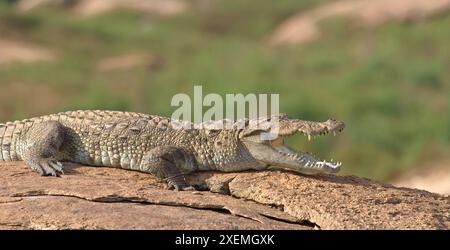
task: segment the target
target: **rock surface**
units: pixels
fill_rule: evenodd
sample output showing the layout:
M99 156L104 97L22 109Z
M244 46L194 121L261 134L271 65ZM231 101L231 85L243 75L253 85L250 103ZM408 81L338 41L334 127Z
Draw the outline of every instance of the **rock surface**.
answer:
M419 190L400 188L350 176L333 176L327 175L308 177L288 172L275 171L228 173L205 172L188 176L188 181L201 189L210 189L214 192L205 191L179 192L168 190L165 183L148 174L111 168L86 167L66 162L66 174L59 178L51 177L40 177L21 162L2 162L0 166L0 229L320 229L405 228L424 229L450 229L450 201L448 196L443 196Z

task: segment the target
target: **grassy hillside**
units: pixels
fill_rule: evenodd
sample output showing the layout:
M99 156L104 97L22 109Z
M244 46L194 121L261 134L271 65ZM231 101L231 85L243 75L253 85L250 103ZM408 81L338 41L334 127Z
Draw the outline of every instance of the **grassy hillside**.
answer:
M213 1L206 5L195 5L186 13L178 16L164 17L128 11L115 12L94 17L82 18L67 10L55 7L41 8L22 14L15 11L8 1L0 2L0 40L5 38L26 41L49 49L55 53L56 59L50 62L41 63L0 65L0 120L4 121L50 112L87 108L115 109L170 115L174 108L170 106L171 96L181 92L192 94L194 84L202 84L204 93L280 93L281 110L293 117L316 120L334 117L347 122L347 130L339 137L322 137L310 145L301 136L289 139L294 148L304 148L326 158L338 159L344 162L343 174L353 174L386 180L405 170L418 166L424 162L450 156L450 22L450 14L442 15L417 23L390 23L374 29L364 29L344 18L333 18L321 24L325 35L319 40L307 45L270 48L264 44L273 30L288 17L301 10L310 8L326 1L262 1L256 0L248 1ZM98 70L97 64L102 58L129 53L150 53L163 59L158 67L139 66L128 69L105 72Z

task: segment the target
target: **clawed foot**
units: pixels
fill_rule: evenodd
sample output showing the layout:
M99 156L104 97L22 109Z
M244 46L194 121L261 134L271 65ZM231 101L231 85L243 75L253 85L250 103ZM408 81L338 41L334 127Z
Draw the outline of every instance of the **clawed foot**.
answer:
M29 164L32 169L37 172L42 176L59 176L60 174L64 174L63 167L62 163L58 162L59 161L53 160L43 159L36 163Z

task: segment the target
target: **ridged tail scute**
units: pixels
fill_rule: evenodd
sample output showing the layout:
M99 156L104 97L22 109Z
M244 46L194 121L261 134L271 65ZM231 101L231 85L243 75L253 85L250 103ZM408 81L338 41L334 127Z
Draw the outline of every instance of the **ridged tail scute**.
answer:
M4 161L8 161L10 159L9 155L9 150L6 150L10 141L11 140L7 138L6 133L8 129L8 126L5 124L0 124L0 160Z
M3 145L2 147L3 143L3 136L6 130L6 125L0 123L0 161L4 161L3 154Z
M19 140L21 129L18 123L9 122L5 124L0 124L0 161L15 161L20 160L20 158L17 151L17 147Z

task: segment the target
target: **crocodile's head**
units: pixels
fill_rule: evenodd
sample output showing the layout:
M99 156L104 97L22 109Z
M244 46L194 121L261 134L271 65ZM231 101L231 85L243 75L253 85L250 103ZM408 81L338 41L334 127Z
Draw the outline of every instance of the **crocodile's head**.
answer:
M239 135L240 139L254 158L267 166L277 166L283 168L291 169L298 172L306 174L324 173L335 173L339 171L342 164L338 162L327 161L318 159L312 155L304 152L297 152L285 145L284 138L298 133L305 135L310 140L315 136L327 134L335 134L343 130L345 126L343 122L331 119L323 122L318 122L306 121L295 119L289 119L286 115L281 115L277 124L273 120L267 120L266 124L256 128L249 126L241 131ZM278 124L278 126L273 125Z

